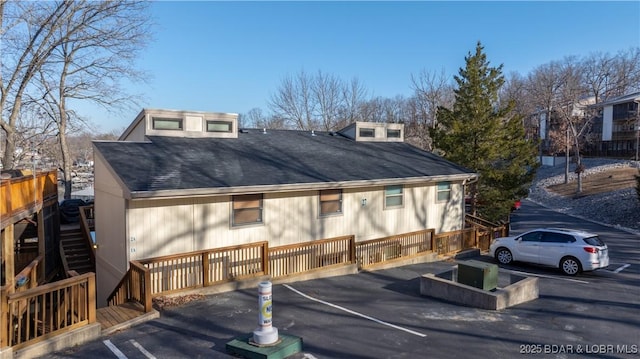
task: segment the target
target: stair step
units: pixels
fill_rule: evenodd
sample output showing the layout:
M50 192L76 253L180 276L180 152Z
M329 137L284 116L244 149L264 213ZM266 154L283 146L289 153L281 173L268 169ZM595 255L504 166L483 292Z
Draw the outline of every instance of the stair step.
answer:
M65 251L70 250L70 251L77 250L88 250L88 246L86 244L82 243L80 244L63 244L63 249L64 247Z
M80 237L82 236L82 232L76 232L78 233L73 232L75 233L61 233L60 237L63 238L76 237Z

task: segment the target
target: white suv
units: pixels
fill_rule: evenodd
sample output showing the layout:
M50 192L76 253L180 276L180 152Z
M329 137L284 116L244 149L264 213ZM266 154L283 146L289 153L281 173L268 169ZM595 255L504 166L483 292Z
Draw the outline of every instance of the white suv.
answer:
M490 255L502 264L508 264L514 261L525 262L559 268L566 274L575 275L582 271L589 271L607 267L609 263L608 250L607 245L595 234L576 230L549 228L547 229L537 229L529 231L517 236L498 238L493 241L490 246Z

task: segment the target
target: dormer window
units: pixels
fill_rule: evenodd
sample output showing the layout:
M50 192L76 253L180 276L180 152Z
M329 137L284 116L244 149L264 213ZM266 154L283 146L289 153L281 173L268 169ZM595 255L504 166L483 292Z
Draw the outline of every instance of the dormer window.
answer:
M230 121L213 120L209 120L207 121L206 122L206 128L207 132L230 133L233 131L233 123Z
M183 130L183 120L176 118L163 118L153 117L153 130Z
M375 128L360 128L359 131L359 136L362 137L367 137L371 138L375 137Z
M401 130L397 129L387 129L387 138L401 138Z

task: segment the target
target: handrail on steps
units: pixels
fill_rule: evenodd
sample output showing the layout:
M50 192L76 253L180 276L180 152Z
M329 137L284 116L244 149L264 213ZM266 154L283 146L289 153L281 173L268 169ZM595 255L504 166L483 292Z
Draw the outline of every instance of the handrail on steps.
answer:
M150 270L136 260L132 260L130 263L130 268L106 300L109 306L123 304L130 301L136 302L142 305L145 313L152 311L151 281Z

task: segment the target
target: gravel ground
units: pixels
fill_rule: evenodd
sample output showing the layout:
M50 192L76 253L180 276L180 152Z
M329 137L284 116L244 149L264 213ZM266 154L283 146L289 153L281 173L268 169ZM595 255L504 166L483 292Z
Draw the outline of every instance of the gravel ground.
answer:
M536 178L530 189L529 199L535 202L558 211L638 233L640 233L640 204L635 188L630 188L578 198L563 197L548 191L546 187L564 182L564 165L558 166L544 166L539 168ZM627 167L637 167L636 161L630 161L603 159L583 159L586 169L583 176L608 170L612 168ZM576 164L570 164L570 181L575 180L576 176L573 172Z

